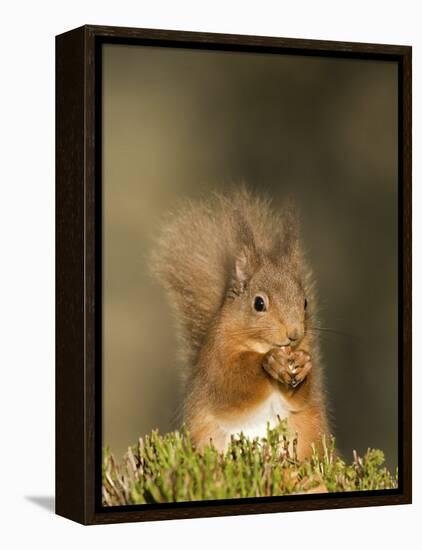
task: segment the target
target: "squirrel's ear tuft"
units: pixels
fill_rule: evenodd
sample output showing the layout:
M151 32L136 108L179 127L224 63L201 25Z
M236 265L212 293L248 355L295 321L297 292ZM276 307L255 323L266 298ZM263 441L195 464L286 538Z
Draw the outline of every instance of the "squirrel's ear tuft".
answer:
M240 251L235 260L234 273L235 285L239 291L243 291L245 288L253 273L253 260L252 256L248 250L244 246Z
M299 214L296 206L292 201L288 201L281 215L280 231L276 238L272 254L276 263L278 261L287 257L293 260L299 255Z
M234 265L232 283L233 288L236 294L243 292L256 269L258 260L254 237L251 227L239 211L235 209L234 218L236 226L238 251L234 259Z
M283 243L286 255L293 259L299 251L299 238L298 223L297 219L288 219L284 225L284 234Z

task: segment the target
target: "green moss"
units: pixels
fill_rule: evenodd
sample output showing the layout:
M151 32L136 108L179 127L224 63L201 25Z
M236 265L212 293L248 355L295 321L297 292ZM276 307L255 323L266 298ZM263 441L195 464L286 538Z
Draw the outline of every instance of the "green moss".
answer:
M324 456L318 456L315 451L311 459L300 462L296 455L297 440L288 436L285 423L281 422L278 428L267 430L267 438L250 440L242 435L233 439L226 453L219 453L211 444L201 452L195 450L186 429L162 435L155 431L138 441L138 445L129 448L122 462L118 464L107 448L103 453L103 505L115 505L256 497L306 493L335 492L397 488L397 472L393 475L384 466L384 456L382 451L369 449L362 458L355 453L352 461L349 465L336 455L334 439L324 442Z

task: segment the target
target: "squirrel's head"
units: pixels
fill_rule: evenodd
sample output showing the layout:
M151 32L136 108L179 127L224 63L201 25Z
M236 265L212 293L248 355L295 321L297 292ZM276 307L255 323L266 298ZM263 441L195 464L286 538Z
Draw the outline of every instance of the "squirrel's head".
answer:
M260 353L264 353L277 346L298 346L304 337L309 313L313 307L312 298L307 292L306 271L300 251L296 232L284 232L281 237L272 239L272 248L258 250L250 233L246 238L232 264L232 275L224 307L225 312L230 320L232 335L242 346Z

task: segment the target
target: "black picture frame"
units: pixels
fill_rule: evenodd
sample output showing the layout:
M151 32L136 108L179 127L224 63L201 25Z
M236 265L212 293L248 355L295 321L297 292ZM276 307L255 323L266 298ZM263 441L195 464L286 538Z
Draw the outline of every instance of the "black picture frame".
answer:
M87 25L56 36L56 513L83 524L92 524L323 509L400 504L410 503L412 494L411 337L411 47L405 46L339 42L97 26ZM135 44L203 49L374 59L396 61L399 68L399 155L398 171L399 193L399 255L398 262L399 284L399 488L392 490L316 495L312 494L295 496L116 507L102 507L101 502L101 261L101 61L101 48L104 43Z

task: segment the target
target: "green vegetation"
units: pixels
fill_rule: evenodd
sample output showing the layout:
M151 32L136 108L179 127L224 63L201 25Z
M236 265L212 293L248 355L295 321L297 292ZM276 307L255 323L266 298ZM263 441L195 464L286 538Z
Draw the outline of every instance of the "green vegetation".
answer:
M122 463L118 464L108 449L104 449L103 464L103 505L115 505L240 498L308 493L337 492L397 488L397 472L393 476L384 466L384 456L381 450L368 449L363 458L354 453L352 464L347 464L335 454L334 438L324 443L324 456L318 456L315 451L311 460L299 462L296 455L297 440L288 436L285 423L281 422L278 428L267 430L267 438L250 440L242 435L233 439L226 453L220 453L211 445L201 453L194 449L188 433L184 429L163 435L155 431L139 441L137 445L128 449Z

